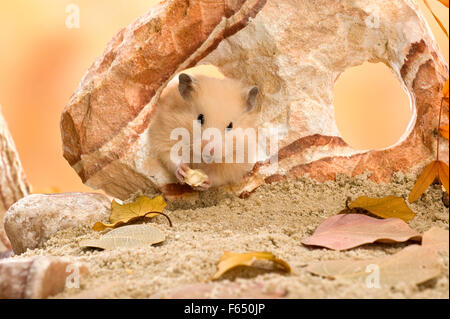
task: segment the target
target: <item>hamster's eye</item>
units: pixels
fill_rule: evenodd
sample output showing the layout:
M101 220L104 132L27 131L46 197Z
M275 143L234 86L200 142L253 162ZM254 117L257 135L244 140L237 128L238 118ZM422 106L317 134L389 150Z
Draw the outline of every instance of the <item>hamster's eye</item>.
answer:
M233 128L233 124L231 121L228 126L227 125L226 129L231 130Z
M202 126L204 123L204 119L205 121L204 116L203 114L199 114L198 119L197 117L197 121L199 121Z

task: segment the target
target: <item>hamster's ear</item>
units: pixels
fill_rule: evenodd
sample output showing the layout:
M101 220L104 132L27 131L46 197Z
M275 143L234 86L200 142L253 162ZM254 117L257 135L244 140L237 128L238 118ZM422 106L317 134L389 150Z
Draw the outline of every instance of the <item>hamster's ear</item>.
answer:
M180 93L181 96L185 99L189 98L194 90L193 79L188 75L182 72L179 76L179 82L178 89Z
M247 110L246 108L247 112L250 111L251 111L255 108L256 100L259 91L258 87L252 87L249 92L248 95L246 104Z

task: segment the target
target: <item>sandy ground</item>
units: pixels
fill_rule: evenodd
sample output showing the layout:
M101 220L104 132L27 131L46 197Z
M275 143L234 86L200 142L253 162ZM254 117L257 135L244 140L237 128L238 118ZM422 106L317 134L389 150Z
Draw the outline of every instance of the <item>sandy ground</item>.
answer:
M78 243L82 239L99 237L98 233L86 228L72 229L59 232L39 249L29 251L22 255L35 255L72 256L88 265L91 274L83 281L80 289L68 289L54 297L61 298L81 297L146 298L158 294L163 297L171 296L166 291L183 285L209 281L217 269L217 262L224 252L269 251L287 261L292 266L292 274L286 274L238 269L225 276L217 285L226 285L230 280L246 286L255 282L262 284L265 293L284 288L287 292L286 298L449 298L449 278L448 257L442 257L442 273L440 277L418 286L403 283L393 287L367 288L365 284L346 280L333 280L311 275L304 267L309 263L326 260L343 259L366 259L395 253L411 243L393 244L372 244L342 252L303 246L300 241L313 233L317 226L329 216L337 214L343 208L347 197L355 198L362 195L377 197L393 195L406 197L413 185L413 179L399 174L390 184L378 185L368 180L366 176L351 178L340 176L335 182L318 183L308 179L300 179L296 181L285 181L261 187L249 199L241 199L217 193L203 194L195 204L171 203L166 211L175 225L171 229L164 217L156 217L153 223L167 234L167 240L160 245L136 249L122 249L111 251L85 250L79 248ZM442 202L442 191L440 186L434 185L418 201L410 206L418 214L409 224L419 232L423 232L435 225L448 230L449 212ZM213 292L207 296L215 297Z

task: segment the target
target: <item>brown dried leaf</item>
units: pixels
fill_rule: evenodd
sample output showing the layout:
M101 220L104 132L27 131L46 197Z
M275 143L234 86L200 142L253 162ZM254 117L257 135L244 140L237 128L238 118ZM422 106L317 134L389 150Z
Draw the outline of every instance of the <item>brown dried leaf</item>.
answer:
M441 183L448 193L449 193L449 166L445 163L441 161L439 161L438 164L438 176Z
M356 280L366 280L370 272L374 271L374 266L379 268L380 285L394 285L401 282L419 284L440 275L440 268L438 252L443 252L449 255L449 231L435 227L423 233L422 246L412 245L393 255L369 260L342 260L321 262L312 264L307 268L308 271L317 275L333 278L346 278Z
M352 209L356 208L360 208L364 209L377 216L384 218L389 218L394 217L399 218L406 222L408 222L414 218L415 214L408 206L403 198L394 196L389 196L382 198L372 198L365 196L361 196L352 202L348 207Z
M442 136L448 140L449 138L449 125L444 125L439 128L439 131Z
M420 198L420 197L433 182L437 176L439 168L438 161L434 161L427 165L419 177L409 195L408 201L411 203L415 201Z
M448 8L449 8L449 0L438 0L438 1Z
M449 79L447 79L447 80L443 87L442 91L443 95L445 98L449 98Z
M90 239L84 240L79 243L80 247L88 247L99 248L109 250L119 248L129 248L142 247L147 245L151 245L165 241L165 236L159 229L154 226L146 224L141 224L139 225L128 225L113 230L104 235L99 239Z
M341 214L329 218L320 224L312 236L302 240L302 244L316 246L324 247L335 250L344 250L349 249L370 243L379 242L391 243L394 242L403 242L409 240L421 240L421 235L412 229L404 222L400 219L396 218L383 219L379 219L360 214Z
M146 196L140 196L133 203L121 205L114 200L112 201L111 206L110 224L106 224L101 222L97 222L93 227L93 230L100 231L104 230L107 228L115 228L122 225L133 222L137 219L144 217L150 218L154 217L158 215L158 213L162 213L167 204L164 200L162 196L156 196L155 198L151 199Z
M419 284L439 276L441 272L439 257L435 250L429 248L416 245L412 245L393 255L366 260L341 260L320 262L312 264L307 267L307 271L320 276L336 279L341 278L366 282L370 274L379 271L380 286L393 286L401 282L409 284Z
M212 279L215 280L219 278L224 274L230 270L237 267L242 266L246 266L250 267L257 261L266 260L271 261L280 266L285 271L289 273L291 270L290 266L283 260L275 257L272 253L266 252L257 252L239 253L225 252L219 261L218 266L218 270Z

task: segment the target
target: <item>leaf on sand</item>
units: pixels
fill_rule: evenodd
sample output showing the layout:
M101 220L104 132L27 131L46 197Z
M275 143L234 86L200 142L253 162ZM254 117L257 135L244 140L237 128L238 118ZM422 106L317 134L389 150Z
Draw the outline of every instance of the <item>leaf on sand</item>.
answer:
M107 228L115 228L122 225L135 221L137 219L144 217L150 218L154 217L158 215L158 213L162 213L167 204L164 200L162 196L158 196L152 199L151 199L146 196L140 196L133 203L121 205L114 200L112 201L111 206L110 224L105 224L101 222L96 222L92 230L101 231Z
M438 170L437 161L433 161L425 167L425 168L419 177L409 195L408 201L411 203L417 200L426 190L433 182L437 176L438 172Z
M344 250L370 243L379 242L389 243L396 242L403 242L409 240L421 240L421 235L412 229L403 221L397 218L379 219L360 214L341 214L329 218L320 224L312 236L302 240L302 244L323 247L335 250Z
M408 200L411 203L415 201L420 198L420 197L432 183L438 177L440 181L446 190L449 191L449 168L447 164L441 161L436 160L427 165L419 177L410 193Z
M225 252L219 261L218 266L218 270L212 279L215 280L219 278L224 274L230 270L237 267L242 266L246 266L250 267L257 261L264 261L262 260L270 261L279 266L285 271L289 273L291 270L290 266L283 260L278 258L271 253L267 252L257 252L239 253Z
M366 282L370 279L369 275L375 275L380 281L380 286L393 286L401 282L409 284L419 284L439 276L441 272L441 268L438 255L435 250L425 247L417 245L411 245L393 255L366 260L341 260L320 262L312 264L307 267L307 271L317 275L334 279L344 278L359 281Z
M422 246L425 247L429 247L437 251L444 252L448 255L449 253L449 231L436 227L432 227L430 230L426 231L423 235L422 242Z
M406 222L410 221L414 218L415 214L408 206L403 198L394 196L389 196L382 198L371 198L366 196L362 196L353 201L348 207L351 209L357 208L361 208L368 211L373 214L380 217L385 218L389 218L394 217L399 218Z
M449 167L446 163L439 161L438 172L438 176L441 183L448 193L449 193Z
M449 139L449 125L444 125L439 128L439 132L444 138Z
M375 271L379 270L380 285L395 285L401 282L419 284L439 276L441 272L438 252L443 252L449 255L449 231L434 227L424 233L421 246L415 245L407 247L401 251L393 255L367 260L343 260L319 262L312 264L307 267L307 271L314 274L335 279L338 278L344 278L356 280L367 280L369 275Z
M148 245L152 245L165 241L165 235L159 229L154 226L146 224L140 224L138 225L128 225L113 230L104 235L99 239L89 239L81 241L79 245L82 247L88 247L99 248L109 250L119 248L129 248L142 247Z

